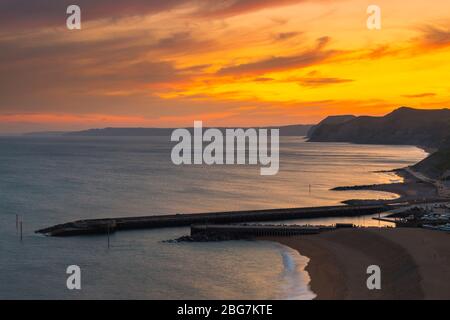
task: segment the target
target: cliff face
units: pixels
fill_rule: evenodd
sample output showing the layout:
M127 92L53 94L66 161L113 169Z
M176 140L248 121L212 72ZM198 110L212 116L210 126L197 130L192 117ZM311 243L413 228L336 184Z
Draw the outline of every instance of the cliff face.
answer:
M443 143L438 151L435 152L428 157L422 161L412 167L416 170L422 172L429 176L434 178L438 178L446 180L450 180L450 135Z
M426 147L438 148L439 150L414 166L415 169L433 178L438 178L449 179L450 175L450 109L428 110L421 110L404 107L402 107L383 117L371 117L367 116L355 117L350 116L334 117L327 118L310 130L308 135L309 141L326 142L348 142L370 144L402 144L415 145Z
M416 170L422 172L428 176L434 178L450 180L450 149L441 149L436 152L432 154L428 157L414 166L412 167Z
M314 126L312 126L308 132L308 137L310 137L315 134L315 131L318 130L323 133L324 131L321 129L324 127L342 124L342 123L355 119L356 117L352 115L344 115L340 116L329 116L318 124Z
M429 147L441 147L446 140L450 135L450 109L428 110L421 110L404 107L402 107L383 117L376 117L362 116L358 117L346 116L338 118L335 117L326 119L310 130L309 135L309 141L347 142L371 144L404 144L417 145Z

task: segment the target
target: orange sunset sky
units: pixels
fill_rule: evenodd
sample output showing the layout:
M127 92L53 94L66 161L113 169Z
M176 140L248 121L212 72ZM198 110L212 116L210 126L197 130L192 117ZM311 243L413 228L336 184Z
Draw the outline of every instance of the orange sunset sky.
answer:
M420 108L450 108L450 0L380 0L372 1L350 0L157 0L82 0L76 1L54 0L0 0L0 133L14 133L45 130L75 130L96 127L152 126L157 127L192 126L193 120L202 120L209 126L250 126L315 123L330 114L382 115L402 105ZM74 3L81 7L82 30L66 29L66 7ZM367 30L367 6L377 4L382 9L382 30Z

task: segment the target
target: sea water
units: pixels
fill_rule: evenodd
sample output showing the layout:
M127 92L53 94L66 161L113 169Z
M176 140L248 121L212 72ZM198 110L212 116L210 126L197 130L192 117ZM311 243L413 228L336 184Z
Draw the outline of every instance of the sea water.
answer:
M109 249L106 236L55 238L34 234L37 229L78 219L183 213L325 205L334 205L351 198L375 199L382 198L396 198L394 194L372 191L354 191L338 192L329 190L335 186L395 182L401 179L394 174L381 172L413 164L427 156L423 150L410 146L357 145L342 143L308 143L302 137L282 137L280 143L280 170L276 176L260 176L258 166L175 166L170 160L171 143L167 137L5 137L0 139L0 299L55 299L310 299L314 297L308 286L309 276L304 270L308 260L296 251L278 244L266 241L238 241L203 243L167 243L163 241L189 234L189 228L181 228L119 232L111 236ZM66 286L66 268L70 265L77 265L81 268L82 290L68 290ZM21 242L16 227L16 214L23 220L23 239ZM371 219L354 218L362 224ZM318 222L336 222L322 219Z

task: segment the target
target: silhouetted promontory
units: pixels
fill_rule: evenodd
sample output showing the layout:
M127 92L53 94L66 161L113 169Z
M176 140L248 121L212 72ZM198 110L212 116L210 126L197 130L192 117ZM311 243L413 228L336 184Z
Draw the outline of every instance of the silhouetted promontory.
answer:
M429 149L438 149L427 158L417 164L413 168L430 176L430 177L447 179L450 174L450 109L425 110L402 107L382 117L364 116L333 116L325 119L317 125L311 128L308 134L309 141L320 142L348 142L366 144L384 144L407 145L415 145Z
M450 136L450 109L425 110L402 107L382 117L364 116L350 116L328 117L310 130L309 134L309 141L322 142L348 142L368 144L389 144L416 145L425 147L436 148L442 147L447 138Z
M102 136L111 137L149 136L171 136L172 132L177 128L122 128L108 127L110 128L90 129L81 131L65 132L38 132L25 134L28 136ZM262 128L273 129L280 129L280 136L306 136L313 125L287 125L283 126L260 127ZM224 131L226 127L221 127L220 130ZM192 132L193 132L193 128L186 128ZM208 127L204 127L205 131ZM242 129L248 129L247 127Z

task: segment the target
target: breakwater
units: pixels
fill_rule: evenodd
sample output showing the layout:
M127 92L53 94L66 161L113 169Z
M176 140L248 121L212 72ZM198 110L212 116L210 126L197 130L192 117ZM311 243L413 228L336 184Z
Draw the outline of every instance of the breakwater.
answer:
M70 236L90 234L106 234L121 230L147 229L190 226L194 224L221 224L272 221L315 218L336 217L347 217L368 215L385 212L392 208L388 205L371 205L357 206L341 205L339 206L309 207L297 208L276 209L244 211L222 212L190 214L161 215L153 216L111 218L80 220L57 225L47 228L37 230L36 233L44 234L50 236Z

